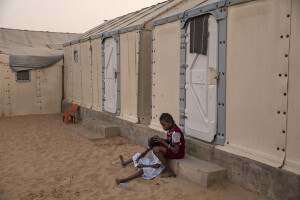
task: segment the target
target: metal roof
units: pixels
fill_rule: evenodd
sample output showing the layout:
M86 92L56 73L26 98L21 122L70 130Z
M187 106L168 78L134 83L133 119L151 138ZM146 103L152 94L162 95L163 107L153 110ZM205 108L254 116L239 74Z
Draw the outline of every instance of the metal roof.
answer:
M187 1L183 3L179 6L177 8L173 9L168 12L167 12L159 17L158 19L166 18L183 12L190 9L194 8L203 4L208 1L206 0L187 0Z
M185 13L191 12L193 10L204 7L208 5L220 2L226 2L223 0L187 0L179 6L162 15L158 18L156 19L152 22L152 26L160 25L166 23L167 23L178 20L184 17Z
M114 31L118 31L123 30L123 33L124 32L140 28L145 25L145 23L149 22L159 16L163 13L173 8L178 4L187 0L167 0L169 1L162 2L152 6L144 8L138 11L127 14L107 21L103 23L98 26L91 29L81 35L80 37L73 41L69 43L64 44L64 46L81 42L87 39L94 39L101 36L101 34L108 32Z

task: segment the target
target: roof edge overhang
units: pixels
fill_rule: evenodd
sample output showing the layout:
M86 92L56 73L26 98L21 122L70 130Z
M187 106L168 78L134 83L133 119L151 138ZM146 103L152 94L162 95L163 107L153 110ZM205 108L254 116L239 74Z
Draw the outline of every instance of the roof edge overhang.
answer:
M221 1L202 6L189 10L179 13L175 15L160 19L152 21L151 23L152 27L169 23L179 20L183 20L180 22L183 22L190 18L204 14L208 12L216 9L220 9L226 6L227 7L238 4L253 1L255 0L221 0ZM94 40L94 39L111 37L114 35L142 29L145 23L144 24L136 25L111 31L106 32L99 34L93 35L89 37L81 39L74 40L70 42L66 43L63 44L63 48L64 47L76 44L90 40Z
M152 24L152 27L158 26L164 24L173 22L177 20L186 19L200 15L201 15L213 10L222 8L226 6L227 7L229 7L237 4L244 3L251 1L255 1L253 0L221 0L221 1L202 6L189 10L164 18L152 21L151 26ZM222 18L222 16L219 17ZM185 20L181 21L184 22L184 21Z
M254 1L252 0L221 0L221 1L213 3L203 6L198 7L193 9L182 12L175 15L160 19L152 21L151 25L153 27L164 24L173 22L179 20L183 20L180 22L182 22L186 21L183 19L186 19L201 15L213 10L220 9L225 7L229 7L234 5L251 1ZM224 16L220 16L221 19Z
M179 13L175 15L160 19L156 20L151 23L152 27L169 23L179 20L182 22L185 21L182 19L185 19L200 15L219 8L223 8L226 4L226 0L224 0L222 1L213 3L203 6L199 7L189 10Z
M111 37L117 34L122 34L128 32L134 31L136 30L140 30L143 26L145 24L139 24L141 25L136 25L128 27L110 31L99 34L93 35L89 37L75 40L67 43L64 43L63 46L64 47L80 43L85 42L89 40L92 40L100 38L106 38Z
M250 2L251 1L255 1L253 0L226 0L226 5L227 7L238 4L243 3Z

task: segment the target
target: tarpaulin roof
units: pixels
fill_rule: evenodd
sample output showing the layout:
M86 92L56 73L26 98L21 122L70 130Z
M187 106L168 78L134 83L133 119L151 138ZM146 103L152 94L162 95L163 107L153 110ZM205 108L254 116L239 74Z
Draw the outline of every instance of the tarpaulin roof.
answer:
M22 30L12 29L0 28L0 54L4 54L9 55L10 59L10 65L13 71L19 71L24 70L44 67L48 67L53 65L61 59L63 55L63 43L73 40L81 35L80 34L51 32L33 31Z

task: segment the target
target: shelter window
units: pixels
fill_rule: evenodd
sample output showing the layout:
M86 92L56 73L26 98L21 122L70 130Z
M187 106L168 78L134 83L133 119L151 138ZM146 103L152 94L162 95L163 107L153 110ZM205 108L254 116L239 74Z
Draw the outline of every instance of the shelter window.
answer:
M26 82L30 81L30 70L23 70L25 71L20 71L16 72L16 81L19 82Z
M76 49L73 53L74 61L76 63L78 63L78 53Z

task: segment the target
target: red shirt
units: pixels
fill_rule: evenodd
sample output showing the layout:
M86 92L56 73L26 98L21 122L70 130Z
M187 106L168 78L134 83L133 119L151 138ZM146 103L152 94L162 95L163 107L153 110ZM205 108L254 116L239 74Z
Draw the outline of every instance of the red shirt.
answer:
M184 156L185 150L185 142L184 135L180 128L175 124L174 123L174 128L172 132L167 131L167 138L169 142L172 146L176 145L180 145L179 153L177 154L181 155L183 154Z

